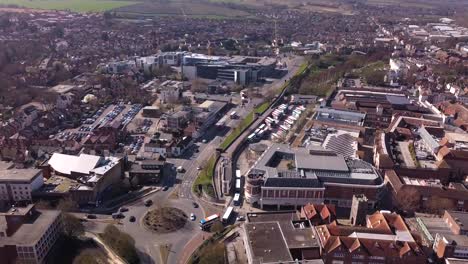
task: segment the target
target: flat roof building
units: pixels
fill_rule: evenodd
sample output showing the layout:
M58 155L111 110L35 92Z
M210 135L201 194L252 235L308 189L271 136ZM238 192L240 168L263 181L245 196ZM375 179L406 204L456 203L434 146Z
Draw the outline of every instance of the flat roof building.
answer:
M33 204L26 207L14 207L7 211L0 213L0 256L1 262L6 264L21 263L28 263L35 264L43 263L46 256L57 240L60 235L62 228L61 212L53 210L36 210Z
M6 170L0 170L0 202L3 202L3 206L10 204L20 202L30 202L32 199L32 193L36 191L42 187L44 180L42 170L38 169L8 169Z
M308 219L301 219L300 215L295 211L282 211L284 212L266 213L251 213L247 214L248 222L244 226L245 233L244 242L247 251L248 263L254 264L259 263L294 263L295 260L299 260L303 263L310 263L307 261L320 260L320 255L319 244L316 234Z
M247 173L245 189L246 201L252 204L266 205L287 206L301 206L310 202L319 204L324 202L334 204L340 207L351 207L352 193L361 193L366 195L372 207L380 198L384 186L383 179L373 166L366 162L356 159L346 159L332 151L314 146L306 148L291 148L287 145L281 144L274 144L264 152Z

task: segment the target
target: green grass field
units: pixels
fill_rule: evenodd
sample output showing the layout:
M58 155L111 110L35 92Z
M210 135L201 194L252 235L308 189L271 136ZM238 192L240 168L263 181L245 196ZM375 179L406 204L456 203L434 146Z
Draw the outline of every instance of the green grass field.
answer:
M0 5L15 5L19 7L32 8L36 9L59 10L69 10L77 12L101 12L138 3L138 2L127 1L105 0L0 0Z

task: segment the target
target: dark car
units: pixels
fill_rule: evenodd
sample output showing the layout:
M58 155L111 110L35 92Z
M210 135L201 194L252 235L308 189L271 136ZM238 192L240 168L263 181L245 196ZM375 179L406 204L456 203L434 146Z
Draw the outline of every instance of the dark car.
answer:
M148 207L152 205L153 204L152 200L146 200L144 203L144 205Z
M194 208L198 208L200 206L195 202L192 203Z
M165 191L167 191L169 187L167 186L163 186L162 190Z
M91 219L97 219L97 216L93 214L88 214L86 217L86 218Z
M130 216L129 221L131 222L135 222L136 220L135 216Z

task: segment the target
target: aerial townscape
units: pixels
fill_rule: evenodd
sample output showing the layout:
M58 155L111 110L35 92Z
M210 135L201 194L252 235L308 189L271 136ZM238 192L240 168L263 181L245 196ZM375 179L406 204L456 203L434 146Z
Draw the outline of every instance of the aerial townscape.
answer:
M0 264L426 264L468 264L468 0L0 0Z

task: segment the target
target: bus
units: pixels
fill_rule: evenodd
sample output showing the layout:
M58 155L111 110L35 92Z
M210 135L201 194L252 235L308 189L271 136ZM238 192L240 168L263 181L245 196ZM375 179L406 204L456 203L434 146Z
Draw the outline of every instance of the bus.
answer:
M273 116L282 114L282 111L281 111L277 109L278 110L275 110L272 114Z
M241 178L241 174L240 170L236 170L236 179L240 179Z
M233 202L235 206L239 206L240 204L240 193L235 193L233 200Z
M233 214L234 210L234 207L231 206L227 208L222 218L222 223L227 224L229 220Z
M290 125L293 125L294 123L295 122L289 119L288 119L284 121Z
M237 118L237 114L236 111L234 111L230 114L230 118L232 119L236 119Z
M252 133L252 134L248 136L247 140L250 142L252 142L255 138L256 134L254 133Z
M273 118L269 117L266 118L266 123L269 124L275 123L275 120Z
M241 180L240 179L236 179L236 183L235 186L236 190L240 190L241 188Z
M219 215L218 214L214 214L212 215L207 217L201 220L200 221L200 229L203 230L208 230L212 225L215 222L219 219Z

